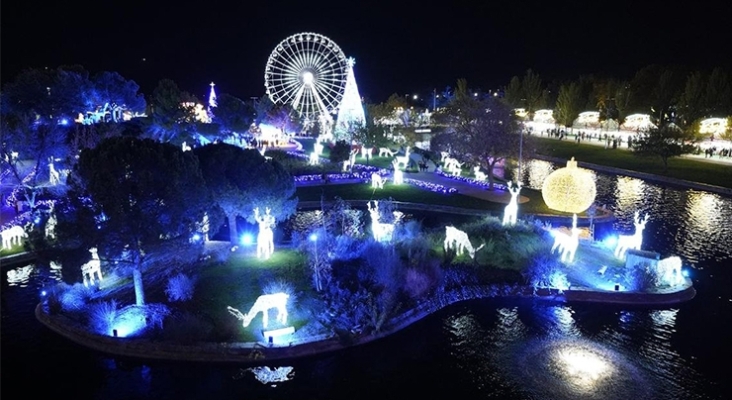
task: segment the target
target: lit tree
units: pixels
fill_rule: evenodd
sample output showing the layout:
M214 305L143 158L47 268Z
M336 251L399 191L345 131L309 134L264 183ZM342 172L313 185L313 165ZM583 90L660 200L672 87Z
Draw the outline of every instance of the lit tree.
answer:
M132 264L136 301L137 305L143 305L145 301L142 277L142 268L157 248L163 244L175 241L187 243L211 205L197 159L191 152L183 152L179 147L151 140L126 137L115 137L103 141L95 148L82 151L71 180L71 193L76 205L75 215L86 215L77 221L60 217L56 230L59 237L72 237L81 233L86 236L79 239L87 245L99 248L101 253L129 259ZM95 224L97 229L89 229L89 223ZM86 225L79 229L80 222Z
M231 244L236 245L238 237L236 221L237 217L242 217L254 223L253 209L258 207L262 210L269 208L276 219L282 220L294 213L297 199L293 197L295 189L294 180L279 162L272 160L268 161L255 149L243 149L239 147L218 142L197 148L192 151L199 159L202 171L214 203L218 205L227 217Z
M191 94L181 90L174 81L168 79L164 79L159 82L152 95L151 101L152 115L152 125L149 131L150 136L154 139L163 142L170 142L172 141L181 142L187 139L177 137L195 120L194 108L185 106L185 103L192 103L197 104L198 100Z
M581 111L581 93L579 84L576 82L571 82L560 87L555 110L553 115L558 124L570 127Z
M520 137L512 109L496 98L490 97L483 99L474 98L467 90L466 80L462 79L458 81L454 99L448 107L448 112L451 117L453 129L449 132L442 134L441 142L450 144L450 150L455 154L457 158L474 165L478 165L488 172L489 189L493 189L494 179L492 172L496 164L518 154Z
M109 104L111 111L111 117L113 122L122 122L122 112L127 110L135 112L144 112L146 105L144 97L139 91L139 85L130 79L129 81L116 72L112 72L104 71L93 76L91 80L91 84L88 91L84 96L89 110Z
M696 139L693 134L671 125L664 125L658 128L652 128L646 131L641 132L634 138L632 149L634 154L641 156L657 156L662 159L664 166L664 173L668 168L668 159L686 154L692 153L695 149L693 145Z

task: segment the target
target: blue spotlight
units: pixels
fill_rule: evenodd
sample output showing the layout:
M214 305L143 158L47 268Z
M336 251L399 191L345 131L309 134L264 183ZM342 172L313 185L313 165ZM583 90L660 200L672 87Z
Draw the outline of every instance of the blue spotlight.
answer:
M249 245L253 244L254 240L252 235L248 233L246 233L242 235L240 240L243 245Z

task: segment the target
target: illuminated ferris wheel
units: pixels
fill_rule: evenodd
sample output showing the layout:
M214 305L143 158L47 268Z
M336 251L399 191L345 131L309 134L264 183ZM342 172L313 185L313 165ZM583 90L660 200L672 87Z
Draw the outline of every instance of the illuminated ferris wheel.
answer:
M290 104L300 115L304 119L315 122L319 117L328 116L336 111L344 95L348 66L346 57L338 45L327 37L314 33L299 33L288 37L278 44L269 56L265 71L265 81L266 93L275 104Z

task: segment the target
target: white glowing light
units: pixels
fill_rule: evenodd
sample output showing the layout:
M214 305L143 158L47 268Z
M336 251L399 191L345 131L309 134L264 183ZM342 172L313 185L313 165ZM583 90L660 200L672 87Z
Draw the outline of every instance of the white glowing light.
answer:
M320 135L314 144L314 153L319 156L323 154L324 145L319 141L323 139L322 137L321 139Z
M595 125L599 124L600 113L596 111L588 111L580 113L575 121L575 124L580 126L589 125Z
M514 187L509 181L507 188L511 196L511 200L505 208L504 211L504 215L502 225L515 225L517 217L518 205L518 196L522 186L519 181Z
M561 254L560 260L563 262L573 262L579 241L579 235L580 231L577 227L577 215L574 213L572 227L569 235L562 231L557 229L553 230L552 233L555 239L551 251L552 255L557 248Z
M34 268L34 265L28 265L23 267L7 271L7 277L8 283L12 286L28 282L30 278L30 275Z
M519 118L524 119L528 118L528 112L526 109L522 108L517 108L513 110L514 114Z
M86 263L81 266L82 273L85 286L94 285L95 283L95 278L96 276L101 284L103 278L101 270L101 263L97 252L97 248L92 248L88 251L92 254L92 259Z
M262 366L258 367L248 368L254 375L257 380L264 384L267 384L275 382L284 382L290 380L294 377L294 367L289 366L277 367L273 369L267 366Z
M482 248L486 244L481 244L478 248L474 248L468 237L467 233L458 229L453 226L445 226L446 233L446 237L443 245L446 252L452 249L455 251L458 256L467 251L472 260L474 258L476 252Z
M657 262L656 266L657 282L660 285L667 285L672 287L684 284L686 280L682 273L682 260L677 256L672 256Z
M280 293L268 294L259 296L247 314L242 314L239 310L229 306L227 306L227 310L234 316L241 321L244 328L248 327L252 320L258 313L262 312L262 323L263 328L268 328L268 315L270 309L277 309L277 321L283 325L287 323L288 312L287 311L287 303L289 298L289 294L281 292Z
M717 136L723 135L726 131L728 126L728 118L709 118L703 120L700 122L699 133L704 134L709 134Z
M57 224L57 220L55 216L55 214L52 214L47 221L45 227L45 236L49 239L54 240L52 239L56 239L55 228Z
M353 126L363 126L366 120L363 106L354 74L353 69L355 63L355 59L351 57L347 59L347 74L343 97L338 108L336 131L342 134L347 133Z
M318 165L320 161L320 160L319 156L317 152L311 152L309 158L309 165Z
M380 147L379 150L379 157L390 157L394 156L395 153L390 149L386 147Z
M338 45L328 38L320 34L305 32L287 37L276 46L268 58L264 73L266 93L274 104L288 104L304 119L315 121L320 115L329 115L341 106L345 95L349 68L347 58Z
M27 237L27 233L25 231L22 226L15 225L1 232L0 231L0 235L2 238L2 249L10 249L14 245L19 245L22 243L22 239Z
M187 142L184 141L181 146L183 152L187 151L191 151L192 150L191 146L188 145Z
M370 159L373 152L373 148L365 147L367 146L362 146L361 149L361 154L362 158L367 159L367 160Z
M553 117L553 110L545 109L541 109L543 110L537 110L534 115L533 120L534 122L541 123L553 124L555 123L555 119Z
M563 347L555 350L554 359L567 379L573 384L583 389L590 389L612 372L612 366L598 354L582 348L576 347Z
M614 253L614 254L618 259L623 259L627 250L630 249L640 250L642 244L643 238L642 234L648 220L648 214L641 221L638 211L635 211L634 217L635 233L632 235L619 235Z
M392 240L395 224L391 223L384 223L380 222L380 218L381 218L379 210L378 201L373 201L374 206L372 207L372 203L370 200L367 204L372 223L372 232L374 239L379 242L388 242ZM395 222L399 221L403 215L396 211L394 212L395 218Z
M443 170L451 173L455 176L458 176L462 173L461 168L464 163L460 163L457 159L450 157L446 157L443 164Z
M254 209L255 219L259 226L259 231L257 239L257 257L261 259L269 259L274 251L274 246L273 239L274 235L272 230L276 223L274 216L270 215L271 210L268 206L265 210L265 215L260 215L258 207Z
M214 88L215 85L213 81L210 84L211 89L209 95L208 103L210 108L214 108L217 107L217 97Z
M405 151L405 155L403 156L396 156L393 161L396 161L395 167L397 168L403 166L404 169L408 166L410 158L410 150L409 146L407 146Z
M204 123L211 123L211 118L208 112L204 106L200 103L188 102L184 102L180 104L184 108L189 110L193 115L193 117L196 121Z
M393 184L398 185L399 185L403 183L403 171L402 171L399 169L395 169L393 175Z
M484 181L487 179L487 175L483 172L480 170L480 166L476 166L475 165L474 170L475 179L479 181Z
M650 115L646 114L633 114L626 117L621 127L622 129L627 130L636 131L641 130L645 130L657 127L651 121Z
M591 206L595 199L596 193L596 186L593 173L586 169L577 167L577 163L573 157L567 162L567 166L556 170L547 176L542 185L542 197L549 208L563 212L580 213L586 210Z
M384 179L377 173L372 173L371 178L371 187L375 189L383 189L384 183Z
M49 162L49 184L54 185L59 184L60 182L60 176L59 172L55 169L53 162Z

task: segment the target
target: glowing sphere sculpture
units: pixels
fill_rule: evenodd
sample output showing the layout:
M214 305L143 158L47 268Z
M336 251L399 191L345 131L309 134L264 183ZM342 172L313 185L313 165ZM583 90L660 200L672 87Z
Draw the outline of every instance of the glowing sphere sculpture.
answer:
M567 167L558 169L547 176L542 187L542 195L544 200L548 207L554 210L571 213L580 213L586 210L591 206L595 199L596 193L596 187L593 175L589 170L577 167L577 163L573 158L567 162Z

